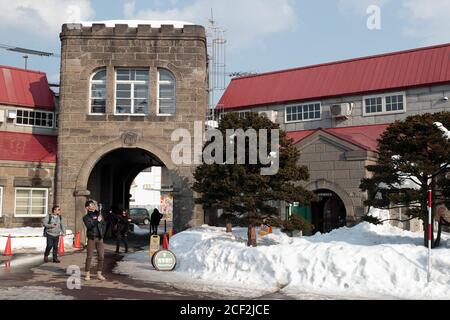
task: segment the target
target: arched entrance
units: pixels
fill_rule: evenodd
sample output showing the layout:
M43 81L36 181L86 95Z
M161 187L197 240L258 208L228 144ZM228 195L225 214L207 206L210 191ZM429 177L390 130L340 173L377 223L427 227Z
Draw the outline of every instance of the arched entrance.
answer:
M336 193L328 189L319 189L314 191L320 201L315 202L311 202L311 221L315 228L314 232L318 231L322 233L329 232L334 229L345 226L347 213L344 203Z
M165 168L164 163L158 158L146 150L138 148L118 148L107 153L96 163L89 176L87 188L90 192L90 198L102 203L104 208L115 207L125 209L130 209L130 190L132 183L138 174L144 170L153 167L160 167ZM165 181L161 183L166 186L171 186L169 175L162 175Z
M117 148L105 154L100 158L91 171L88 179L87 188L90 193L89 198L98 202L108 222L111 217L109 212L119 212L124 209L131 209L130 212L133 223L138 224L148 224L150 220L150 215L155 207L164 214L163 225L172 227L172 204L169 212L164 211L167 207L162 208L160 200L162 196L166 196L169 190L172 197L173 186L167 169L162 161L157 157L148 151L140 148ZM147 174L153 171L159 174L159 179L155 179ZM107 222L107 236L111 236L111 230ZM135 178L140 177L137 182Z

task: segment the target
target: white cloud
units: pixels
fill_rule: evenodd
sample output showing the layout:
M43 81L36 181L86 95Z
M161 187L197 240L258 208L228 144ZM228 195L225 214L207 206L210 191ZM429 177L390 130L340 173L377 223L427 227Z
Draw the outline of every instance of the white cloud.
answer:
M33 0L0 0L0 28L7 30L18 30L34 34L45 37L55 37L61 30L61 26L63 23L76 21L90 19L94 16L94 11L89 0L41 0L37 1Z
M366 11L369 6L374 5L381 7L383 6L391 0L339 0L338 3L338 7L340 11L345 13L350 11L355 14L360 15L367 15Z
M446 0L409 0L403 2L402 6L406 11L407 26L404 29L405 34L411 37L419 38L423 40L425 44L438 44L448 42L450 42L450 1Z
M228 41L228 47L232 49L237 47L250 46L256 43L263 41L264 37L292 29L296 27L298 18L293 7L292 0L230 0L226 1L220 0L196 0L191 4L165 10L152 9L142 10L130 15L131 9L133 4L130 2L125 2L124 11L128 19L133 18L146 20L182 20L192 22L206 26L207 20L210 16L212 7L214 14L214 18L220 26L227 30L226 36ZM174 0L172 4L178 3Z

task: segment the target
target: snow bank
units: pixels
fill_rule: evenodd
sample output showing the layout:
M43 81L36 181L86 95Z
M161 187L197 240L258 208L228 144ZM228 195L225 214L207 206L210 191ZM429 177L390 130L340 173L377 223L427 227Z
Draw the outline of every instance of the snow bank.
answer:
M134 225L133 228L133 233L140 235L145 235L150 233L150 230L148 229L144 229L140 228L137 224L132 224Z
M170 247L177 257L178 262L175 271L167 273L153 271L147 251L130 255L117 265L116 272L129 274L134 278L150 281L161 281L189 285L198 289L199 284L219 289L221 287L234 288L236 295L248 294L252 288L249 298L278 290L293 297L302 296L305 292L330 296L364 298L444 299L450 298L450 249L448 245L448 235L443 236L443 247L432 250L432 282L428 285L426 276L427 249L422 246L423 233L416 233L399 229L388 224L376 226L368 223L362 223L352 228L343 227L326 234L318 233L312 237L290 238L276 229L273 234L258 239L258 247L250 248L246 246L247 228L234 228L232 234L226 234L224 228L204 226L190 229L172 237Z
M372 216L381 220L383 220L390 219L390 215L389 210L371 207L367 215Z
M46 237L43 236L43 227L36 228L28 227L21 228L0 228L0 253L6 248L7 237L10 233L11 237L11 243L12 253L20 253L41 252L45 252L46 242ZM67 236L64 237L64 243L65 249L69 249L73 247L73 241L74 237L71 230L66 230ZM29 238L21 238L24 236L29 236ZM15 237L21 237L19 238L13 238Z

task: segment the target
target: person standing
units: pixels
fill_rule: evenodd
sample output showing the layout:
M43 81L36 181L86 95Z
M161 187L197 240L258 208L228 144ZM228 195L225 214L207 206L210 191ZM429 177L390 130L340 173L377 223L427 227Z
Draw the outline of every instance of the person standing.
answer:
M83 221L87 229L87 236L88 240L87 247L87 254L85 266L85 280L90 280L90 270L94 247L96 248L98 258L97 267L97 279L102 280L102 281L106 280L102 273L104 258L104 245L103 240L105 232L105 221L102 215L97 209L94 201L88 200L85 204L86 214L83 218Z
M128 245L127 238L130 226L131 221L132 221L130 216L127 210L123 210L121 214L116 216L117 220L115 229L116 231L116 253L119 253L120 245L120 241L124 242L125 252L126 254L128 251Z
M151 229L151 234L152 234L156 235L160 221L163 216L163 214L161 214L157 208L155 208L151 215L150 221Z
M66 231L64 226L62 222L61 210L59 205L53 206L51 214L47 215L42 221L44 228L44 235L47 239L47 243L44 255L44 262L49 262L48 256L53 248L53 263L58 263L62 262L58 258L58 254L59 238L61 233L65 235Z

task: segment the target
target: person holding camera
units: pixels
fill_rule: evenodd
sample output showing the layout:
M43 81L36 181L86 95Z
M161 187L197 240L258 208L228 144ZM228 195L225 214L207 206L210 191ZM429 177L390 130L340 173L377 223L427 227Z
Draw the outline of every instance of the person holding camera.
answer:
M90 280L90 272L91 262L94 250L96 248L98 258L97 269L97 279L102 280L102 281L106 280L102 274L104 258L104 245L103 240L105 232L105 221L101 213L97 209L94 200L88 200L85 204L86 214L83 218L83 221L87 229L87 236L88 240L87 247L87 253L85 265L85 280Z
M47 243L44 255L44 262L46 263L49 261L48 256L53 248L53 263L58 263L62 262L58 258L58 254L59 238L61 233L65 235L66 231L62 221L61 211L60 207L57 205L53 206L51 214L47 215L42 222L44 226L44 235L47 239Z

